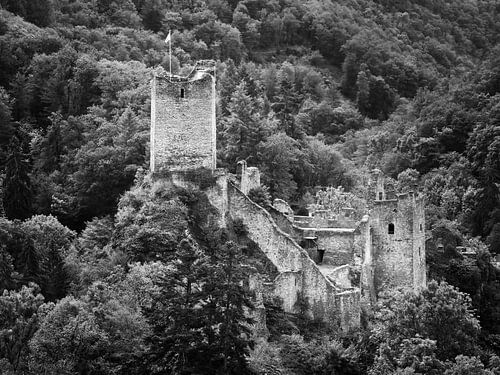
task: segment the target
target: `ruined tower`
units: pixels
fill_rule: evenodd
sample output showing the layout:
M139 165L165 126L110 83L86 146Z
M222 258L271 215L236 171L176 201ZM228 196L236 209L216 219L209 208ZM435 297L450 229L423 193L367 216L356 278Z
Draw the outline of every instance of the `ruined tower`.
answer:
M388 191L383 175L378 169L371 172L371 179L369 186L370 223L372 244L374 287L377 294L384 289L392 287L411 287L416 290L426 286L425 239L425 226L424 203L423 197L416 192L411 192L403 194L397 194L393 191Z
M254 167L247 167L247 164L245 160L243 160L237 163L241 165L241 181L240 188L243 193L248 195L249 191L256 188L260 188L260 172L258 168Z
M150 170L155 173L196 170L201 168L211 170L216 169L216 128L215 105L216 101L215 80L215 64L211 59L198 62L190 74L184 77L171 75L161 68L155 69L151 83L151 131L150 154Z

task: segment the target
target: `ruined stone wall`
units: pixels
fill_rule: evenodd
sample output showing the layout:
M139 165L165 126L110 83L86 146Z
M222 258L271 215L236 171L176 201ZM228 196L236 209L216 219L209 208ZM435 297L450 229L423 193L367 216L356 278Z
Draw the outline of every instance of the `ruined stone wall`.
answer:
M355 259L360 261L366 257L367 248L371 245L371 236L369 226L369 216L365 215L360 222L357 223L357 226L354 232L354 236L353 247L354 252L353 255ZM355 261L356 265L359 262Z
M220 227L226 227L227 223L228 208L228 179L227 170L223 169L218 169L214 171L214 178L216 179L216 183L205 191L210 202L217 210L219 213L219 223L218 223Z
M373 261L372 238L372 229L369 220L369 216L365 215L356 229L354 246L355 248L355 263L361 260L361 273L360 277L361 299L363 308L367 310L371 308L376 301L376 295L374 281L374 268Z
M248 229L248 237L256 242L265 254L278 269L279 274L274 284L274 292L282 298L285 311L294 312L298 295L302 295L309 301L312 317L328 321L338 321L343 328L353 327L359 325L360 314L359 305L360 296L359 291L349 291L339 295L337 290L325 277L303 249L290 237L279 229L269 213L254 203L233 185L229 185L228 192L229 212L233 218L241 218Z
M370 217L372 232L372 242L374 282L374 286L377 293L386 288L399 287L413 287L413 229L414 223L413 208L410 201L402 197L396 200L375 201ZM394 224L394 233L390 235L389 230L389 224Z
M294 213L293 211L287 202L281 199L277 198L273 200L273 208L274 208L280 212L287 216L292 220L293 220Z
M343 330L346 330L359 327L361 316L360 318L361 304L360 295L359 291L347 291L336 294L335 299L336 305L338 306L338 310L340 314L339 319L341 323ZM352 320L354 316L358 320Z
M351 277L352 269L351 271L351 266L346 264L346 265L341 266L337 267L329 272L328 273L329 278L335 281L335 285L345 289L351 288L353 287Z
M325 229L327 230L316 230L318 249L325 250L322 264L335 266L339 266L347 264L353 264L354 258L354 230L351 231L345 230Z
M336 217L338 218L328 220L328 225L329 227L340 228L354 228L356 224L356 221L350 218L348 218L341 216Z
M267 211L271 214L272 217L277 226L284 232L293 238L296 242L300 243L303 236L303 231L294 225L292 221L286 216L275 208L271 206L272 207L267 207Z
M412 204L414 208L413 227L413 274L414 278L413 280L414 288L417 289L423 288L427 285L426 272L425 235L425 202L422 195L412 194L410 198L412 200Z
M249 194L250 190L255 189L260 187L260 170L256 167L244 167L242 171L241 183L240 190L245 194Z
M151 109L151 171L155 172L168 171L184 171L202 168L215 169L215 86L212 78L208 73L195 80L183 80L171 83L167 77L159 76L154 76L151 83L152 96Z
M369 195L367 198L368 201L377 201L386 200L385 183L385 178L383 173L379 169L375 169L371 171L369 185L369 192L368 190Z

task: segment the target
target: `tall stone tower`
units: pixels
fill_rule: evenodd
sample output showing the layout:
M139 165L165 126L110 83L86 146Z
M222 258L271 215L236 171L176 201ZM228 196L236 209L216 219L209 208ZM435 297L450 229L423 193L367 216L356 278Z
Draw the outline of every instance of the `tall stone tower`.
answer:
M215 63L211 60L204 60L199 62L188 76L183 77L175 75L171 75L161 68L155 69L151 83L151 119L150 170L154 173L196 170L201 168L212 170L216 169L216 117L215 106L216 102L215 79Z
M404 194L397 194L393 191L387 191L383 174L378 170L373 170L371 176L371 180L369 184L370 225L372 233L372 240L374 287L377 294L384 289L398 286L411 287L416 290L426 286L425 237L424 197L415 192L411 192Z

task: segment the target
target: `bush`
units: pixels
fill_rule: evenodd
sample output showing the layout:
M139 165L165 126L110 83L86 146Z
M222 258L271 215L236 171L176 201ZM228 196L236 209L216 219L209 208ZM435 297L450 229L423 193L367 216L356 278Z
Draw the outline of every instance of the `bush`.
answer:
M264 208L265 208L271 205L271 197L269 191L269 189L265 186L260 186L260 187L252 189L249 191L248 196L251 200L260 206Z

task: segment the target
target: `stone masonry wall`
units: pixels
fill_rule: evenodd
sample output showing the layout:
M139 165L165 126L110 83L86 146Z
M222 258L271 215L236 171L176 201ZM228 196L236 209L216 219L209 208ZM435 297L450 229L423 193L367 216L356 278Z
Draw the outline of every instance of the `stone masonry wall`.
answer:
M335 266L339 266L347 264L352 264L354 260L354 230L350 231L345 229L335 230L336 229L323 230L317 229L316 232L318 249L325 250L322 264Z
M227 223L228 205L228 176L226 170L221 168L215 170L213 174L216 179L216 184L213 186L205 190L205 192L211 204L216 208L219 213L219 226L226 227Z
M328 274L329 278L334 280L336 285L340 287L345 289L353 287L351 277L351 266L347 264L342 266L337 267L329 272Z
M426 265L425 242L425 203L423 197L415 194L411 195L414 216L413 219L413 263L414 277L413 281L415 289L424 288L427 282L426 277Z
M361 260L361 273L360 278L361 296L363 307L367 311L376 301L376 296L374 282L374 273L372 247L372 229L369 220L369 216L365 215L356 229L354 245L355 251L355 263Z
M293 238L296 242L300 243L303 236L303 231L299 228L293 225L292 221L289 218L272 206L269 206L265 208L271 215L274 221L279 228L284 232Z
M189 81L170 82L168 78L160 76L154 76L152 81L151 126L151 170L156 173L163 170L176 171L183 171L204 168L212 170L215 168L215 97L213 80L210 75L204 74L200 79Z
M258 168L254 167L245 167L242 172L241 183L240 189L244 194L248 194L249 191L260 187L260 172Z
M413 287L413 212L411 204L403 199L394 200L376 201L373 207L370 217L373 230L372 235L372 241L374 272L374 281L375 289L377 293L384 289L394 287ZM389 224L394 224L394 234L389 234Z
M336 290L332 283L328 281L304 250L291 238L277 227L269 213L254 203L233 185L229 185L228 190L229 212L233 218L241 218L248 229L248 236L259 245L262 250L279 271L279 275L275 281L274 290L275 294L280 296L283 300L285 312L293 312L299 294L308 299L311 309L311 315L316 318L331 322L336 321L345 329L359 325L360 313L360 291L351 291L340 293Z

